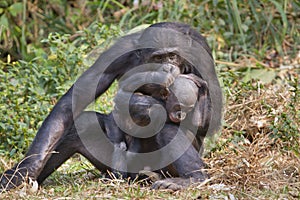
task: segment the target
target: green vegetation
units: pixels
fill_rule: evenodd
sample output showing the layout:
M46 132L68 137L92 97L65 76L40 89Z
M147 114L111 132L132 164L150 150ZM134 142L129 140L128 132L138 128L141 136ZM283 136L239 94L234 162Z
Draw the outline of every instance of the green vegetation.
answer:
M205 158L213 179L207 183L178 193L159 192L151 191L136 184L129 185L121 181L86 180L82 175L89 171L96 173L88 163L80 157L76 157L63 168L52 176L38 194L28 196L28 199L51 198L62 196L77 198L83 197L160 199L177 198L181 199L210 198L222 198L234 196L239 199L260 198L258 199L300 198L299 168L300 164L300 77L300 2L292 0L250 0L246 3L235 0L192 1L182 0L163 1L155 0L144 1L137 5L127 0L58 1L0 0L0 109L0 171L5 170L23 156L42 122L53 106L84 70L88 68L102 51L110 45L114 39L138 26L164 21L179 21L189 24L206 36L216 60L216 65L224 91L226 102L225 107L224 128L215 141L207 141L207 148ZM114 84L110 90L100 99L101 103L89 108L108 113L112 106L112 99L118 84ZM5 194L4 198L18 199L19 192L13 195ZM221 183L225 186L218 189L211 187ZM83 163L78 165L78 159Z

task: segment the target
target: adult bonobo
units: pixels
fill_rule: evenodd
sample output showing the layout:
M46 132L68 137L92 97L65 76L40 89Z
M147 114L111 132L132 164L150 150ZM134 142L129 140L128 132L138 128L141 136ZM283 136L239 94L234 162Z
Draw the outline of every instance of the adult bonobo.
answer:
M76 120L74 124L60 140L54 152L59 152L52 155L36 180L40 183L66 160L75 153L79 153L86 157L95 167L102 171L111 171L116 172L114 176L122 175L123 178L128 177L135 179L140 172L145 172L144 168L161 174L168 174L174 176L180 174L184 177L189 174L189 177L196 170L196 174L192 176L194 182L206 179L206 174L199 171L204 166L198 155L201 145L192 132L193 128L189 118L195 113L194 109L198 98L200 101L200 107L207 110L201 119L203 123L199 122L204 128L209 123L210 115L210 101L206 82L192 74L184 75L182 74L177 76L172 85L168 89L168 96L156 96L158 93L154 90L154 97L142 94L143 90L139 89L137 93L132 94L129 103L129 111L133 121L142 127L133 131L131 122L127 120L128 116L122 110L125 103L121 101L124 99L124 93L119 91L116 97L116 106L113 114L105 115L91 111L82 113ZM163 180L154 183L153 188L167 188L175 190L179 189L190 184L192 180L183 178ZM159 105L165 106L168 117L166 123L155 121L155 124L164 126L154 136L144 137L149 135L142 129L154 120L160 120L161 113L157 106ZM124 132L117 126L116 121L123 124L119 127L126 127L135 134L139 134L142 137L135 137ZM173 144L167 150L159 151L176 137L181 139ZM154 85L143 88L147 94L152 94L151 89ZM145 72L132 75L138 80ZM164 90L162 86L157 84L156 89ZM151 136L156 130L152 128L149 130ZM183 125L178 127L179 121L183 121ZM170 155L170 151L174 151L173 155ZM161 154L151 153L157 151ZM157 161L152 163L153 158ZM180 161L175 161L181 157ZM98 129L100 124L101 131ZM192 161L193 165L189 166ZM124 85L120 82L120 86Z
M143 66L148 63L161 64L170 64L178 67L181 74L194 74L207 82L211 104L210 110L211 116L208 127L204 128L198 125L203 113L203 109L196 103L195 108L195 112L189 121L197 128L191 130L198 140L218 130L220 126L222 106L222 96L221 91L214 67L214 62L209 48L204 38L197 32L185 24L165 22L154 24L142 31L122 37L115 44L102 54L96 61L75 83L58 102L43 123L23 160L12 168L8 170L1 176L0 185L0 189L8 190L17 186L26 180L27 177L33 180L37 180L53 151L59 144L60 139L66 135L68 131L75 123L75 127L80 131L81 121L76 119L80 116L85 107L106 91L115 79L119 79L127 76L128 78L133 73L139 73L146 70L155 72L155 69L149 69ZM183 171L194 170L200 166L184 166L180 164L183 156L190 160L190 163L200 163L201 161L198 155L195 154L196 149L190 148L184 132L180 129L178 138L174 136L174 140L170 141L161 134L161 141L176 145L165 145L171 148L171 158L178 158L175 161L172 159L165 163L161 163L157 168L163 168L167 165L172 163ZM109 153L106 147L110 141L105 140L95 143L88 143L92 140L83 138L81 138L84 145L89 151L93 150L93 145L102 145L103 152L91 152L93 154L106 155L95 160L104 159ZM190 171L190 174L177 174L183 178L195 177L197 182L198 175L196 171ZM177 132L179 126L172 125L164 128L168 134L174 131ZM170 179L166 181L171 183L175 181L179 186L184 179ZM166 77L162 82L167 84L170 73L165 72ZM150 80L146 84L153 84L156 80ZM160 185L167 187L168 183ZM142 160L144 155L139 154ZM187 185L184 180L182 185ZM96 115L92 120L97 119ZM183 144L179 146L179 141Z

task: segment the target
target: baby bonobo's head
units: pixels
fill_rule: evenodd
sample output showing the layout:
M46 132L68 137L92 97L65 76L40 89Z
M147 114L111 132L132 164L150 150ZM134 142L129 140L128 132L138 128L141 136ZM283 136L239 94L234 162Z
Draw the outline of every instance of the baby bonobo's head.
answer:
M196 84L197 82L196 78L199 78L197 77L186 74L183 75L181 75L177 76L174 82L169 88L169 95L166 101L166 109L168 113L170 120L175 123L178 123L184 120L187 114L188 113L193 110L194 107L197 100L198 94L199 84Z

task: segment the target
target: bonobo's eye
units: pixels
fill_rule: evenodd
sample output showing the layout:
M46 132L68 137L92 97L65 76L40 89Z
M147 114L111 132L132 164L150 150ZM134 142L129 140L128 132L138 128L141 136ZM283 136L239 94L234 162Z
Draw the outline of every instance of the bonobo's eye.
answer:
M188 112L192 111L193 107L194 109L194 104L192 105L186 105L180 104L181 109L183 112L190 113Z
M163 55L156 55L152 57L153 61L156 62L161 63L163 59Z
M168 57L170 61L174 61L177 60L177 55L174 53L170 53L169 52Z
M181 108L180 104L177 104L173 106L172 109L172 110L176 111L180 111L181 109Z

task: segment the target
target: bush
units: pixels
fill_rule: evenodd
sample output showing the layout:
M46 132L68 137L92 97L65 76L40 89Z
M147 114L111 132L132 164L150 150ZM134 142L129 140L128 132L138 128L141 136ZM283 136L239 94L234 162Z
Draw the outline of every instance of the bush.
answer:
M43 43L49 46L50 52L46 53L42 51L38 52L39 56L30 61L22 61L3 63L0 72L0 106L2 111L0 114L0 155L8 155L13 156L16 152L23 153L30 144L42 122L49 113L56 102L67 90L81 73L90 66L92 62L95 58L94 54L98 55L100 50L108 46L112 38L114 38L120 33L118 29L100 24L94 24L79 36L71 41L69 34L63 34L53 33L49 35L48 39L43 40ZM91 50L93 54L89 56L87 55ZM96 45L97 49L92 51ZM107 31L109 29L115 31Z

